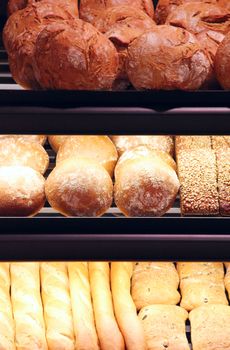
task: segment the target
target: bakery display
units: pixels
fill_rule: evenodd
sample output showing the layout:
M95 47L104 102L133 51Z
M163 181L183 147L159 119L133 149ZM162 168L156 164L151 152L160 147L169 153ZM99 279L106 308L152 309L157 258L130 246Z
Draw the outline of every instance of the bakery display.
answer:
M228 305L228 303L225 292L224 279L224 268L223 263L205 262L177 262L177 268L180 279L180 289L182 297L180 305L184 308L189 311L194 309L202 305L213 304L219 304Z
M188 341L186 337L185 326L185 322L188 317L188 313L182 308L177 306L167 305L150 305L150 306L143 308L140 312L138 316L143 326L146 341L147 345L147 350L162 350L166 349L171 350L188 350L190 349Z
M219 46L215 57L215 69L216 77L222 88L228 90L230 89L230 72L229 68L230 56L230 33L228 33L225 37L224 39Z
M150 305L157 304L162 304L175 305L179 303L180 299L180 295L178 291L179 282L179 278L174 264L169 262L136 262L134 268L132 276L132 283L131 287L132 297L136 306L137 310L139 310Z

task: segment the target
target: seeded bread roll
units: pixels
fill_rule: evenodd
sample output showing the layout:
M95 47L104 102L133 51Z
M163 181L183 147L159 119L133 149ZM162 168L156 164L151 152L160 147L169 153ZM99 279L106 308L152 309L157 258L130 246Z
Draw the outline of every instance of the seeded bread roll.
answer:
M230 307L222 305L205 305L207 306L202 306L193 310L189 315L191 326L191 332L192 346L193 350L200 350L221 349L230 350L230 334L229 330L230 316Z
M222 263L202 262L194 262L192 263L182 262L177 263L177 267L180 279L180 288L182 296L180 305L184 308L189 311L195 308L204 304L224 304L228 305L228 303L225 292L224 279L224 268Z
M179 279L178 274L175 267L173 263L161 262L136 262L135 265L132 277L132 297L137 309L139 310L146 306L154 304L162 304L175 305L179 303L180 299L180 294L178 293Z
M23 141L34 142L38 143L42 145L44 145L46 141L47 138L46 135L15 135L11 134L13 135L0 135L0 141L4 139L13 138Z
M223 89L228 90L230 89L230 33L228 33L225 37L224 39L219 46L215 57L215 63L214 61L216 77L218 81Z
M140 312L138 316L142 324L144 329L145 337L147 344L147 350L188 350L190 349L186 335L185 322L188 317L188 313L183 309L177 306L167 305L150 305L150 306L143 308Z
M57 153L61 145L71 136L74 136L72 135L49 135L48 138L49 143L53 150Z

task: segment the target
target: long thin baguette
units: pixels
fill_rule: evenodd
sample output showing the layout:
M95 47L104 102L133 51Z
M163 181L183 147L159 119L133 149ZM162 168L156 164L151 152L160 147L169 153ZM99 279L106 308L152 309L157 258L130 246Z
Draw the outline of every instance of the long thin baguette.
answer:
M99 339L100 345L101 350L124 350L125 348L124 341L121 333L118 327L114 314L113 308L112 297L110 287L110 268L108 262L89 262L89 271L91 288L95 318L97 331Z
M95 326L93 310L90 288L88 268L88 262L72 262L68 264L69 277L70 285L70 290L72 307L73 315L74 329L76 340L76 350L99 350L98 339Z
M111 281L112 291L114 306L115 313L117 321L125 340L127 350L146 350L147 348L145 342L144 335L144 331L140 322L138 318L136 308L131 296L130 291L130 281L133 271L133 262L111 262Z

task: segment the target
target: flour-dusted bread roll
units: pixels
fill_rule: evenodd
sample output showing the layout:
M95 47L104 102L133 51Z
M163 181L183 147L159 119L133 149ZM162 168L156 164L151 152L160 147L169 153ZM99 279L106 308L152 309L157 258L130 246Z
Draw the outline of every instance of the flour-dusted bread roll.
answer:
M143 326L144 330L145 337L147 344L147 350L189 350L190 348L186 336L186 332L185 323L188 317L188 313L182 308L174 305L150 305L150 306L143 308L140 312L138 316Z
M153 150L153 149L147 146L140 146L124 153L119 160L115 169L115 191L114 195L116 204L121 211L127 216L159 216L164 214L170 209L176 198L179 188L179 183L175 169L175 164L172 158L167 153Z
M154 304L164 304L175 305L179 303L180 299L180 295L178 291L179 282L179 278L174 264L170 262L136 262L135 265L132 277L132 297L136 306L138 310L146 306Z
M11 263L11 298L15 323L16 335L16 346L17 350L48 350L45 334L45 327L43 314L43 310L40 293L40 286L39 263L35 262L26 262L22 263Z
M230 350L230 334L229 330L230 318L230 307L223 305L205 305L197 308L190 312L189 317L191 325L191 330L192 350L209 350L213 349Z
M9 267L9 263L0 263L0 350L16 350L15 343L15 330L13 317L12 312L12 307L10 297L10 280Z
M62 262L42 262L40 265L42 298L44 310L44 317L46 328L46 337L49 350L75 350L74 333L72 311L69 287L68 271L66 263Z
M228 304L225 292L224 279L224 270L223 263L205 262L178 262L177 267L180 279L180 288L182 297L180 305L184 308L189 311L199 306L206 304Z
M111 262L111 284L113 300L114 309L116 318L120 329L123 335L125 341L126 349L129 350L147 350L147 349L144 337L144 332L140 321L138 318L136 308L130 293L131 283L131 278L133 271L133 262Z
M76 340L76 349L87 350L100 350L99 346L97 334L95 325L91 295L89 277L88 266L88 262L68 262L68 267L70 286L71 299L73 315L74 328Z
M71 136L74 136L72 135L49 135L48 138L49 143L53 150L57 153L61 145Z
M101 350L125 350L124 340L120 331L117 324L114 314L112 296L110 288L110 267L108 262L89 262L89 271L91 290L94 312L95 322Z
M118 135L114 136L110 136L116 147L119 155L120 156L126 151L138 146L143 145L151 146L154 149L158 150L163 151L170 154L172 156L174 152L174 145L173 138L170 136L137 136L125 136Z
M2 134L4 135L0 135L0 142L3 139L14 138L22 141L35 142L40 144L43 145L45 144L47 137L46 135L13 135L15 134L10 135L6 135Z
M26 141L19 139L15 138L11 138L1 139L0 137L0 166L7 166L16 165L27 166L42 174L44 174L48 167L49 163L49 157L47 153L43 147L39 143Z
M45 191L44 189L45 181L44 177L33 169L29 167L21 166L0 166L0 216L31 216L36 215L45 204Z
M107 171L99 164L93 160L82 158L76 158L64 161L52 171L47 180L45 186L46 197L52 207L64 215L69 216L99 216L104 214L111 206L113 197L113 183Z
M75 135L77 136L70 137L63 143L59 149L57 156L56 163L58 165L64 160L72 158L73 159L80 157L85 158L96 161L102 165L108 172L113 177L114 168L116 164L118 156L116 148L113 143L108 136L85 136Z

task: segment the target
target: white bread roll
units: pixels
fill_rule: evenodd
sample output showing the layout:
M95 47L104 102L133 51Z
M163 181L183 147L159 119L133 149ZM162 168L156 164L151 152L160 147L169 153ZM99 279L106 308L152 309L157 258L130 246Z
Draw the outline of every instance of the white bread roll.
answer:
M58 165L64 160L71 158L75 159L79 157L86 158L96 161L99 163L107 170L111 177L113 176L114 168L116 164L118 156L117 151L115 146L108 136L87 136L75 135L77 136L69 137L60 147L57 155L56 164Z
M99 216L104 214L108 210L112 203L113 193L113 186L112 181L107 171L98 163L84 158L77 158L64 161L53 170L46 181L45 188L47 199L52 207L64 215L69 216Z
M130 280L133 272L133 262L111 262L111 284L113 300L115 315L120 329L123 335L125 341L126 349L129 350L145 350L147 349L144 337L144 332L140 321L138 318L136 308L131 296L130 291L131 284Z
M117 136L110 136L116 147L119 155L120 156L126 151L141 145L145 145L150 146L154 149L166 152L173 156L174 150L174 145L173 138L170 136L147 135L143 136L121 136L115 135Z
M160 216L166 213L174 203L179 189L179 180L178 180L173 159L166 153L154 150L147 146L139 146L124 153L119 160L115 169L115 190L114 194L117 207L127 216Z
M0 140L0 166L5 166L16 165L27 166L32 168L42 174L44 174L48 167L49 163L49 157L47 153L43 147L38 143L34 142L30 142L19 139L13 138L6 139Z
M68 265L70 288L73 316L74 328L76 340L76 349L83 350L99 350L98 338L97 336L94 318L90 287L88 267L88 262L69 262Z
M75 136L73 135L49 135L48 138L49 143L53 150L57 153L60 147L70 136Z
M13 317L12 312L12 307L10 297L10 280L9 267L9 263L0 263L0 350L16 350L15 343L15 330Z
M124 350L125 348L124 341L120 331L117 324L114 314L112 298L110 287L110 268L108 262L89 262L89 271L91 290L93 303L94 313L96 325L101 350Z
M44 145L46 141L47 137L46 135L13 135L15 134L10 135L6 135L2 134L4 135L0 135L0 139L14 138L18 140L26 141L31 142L36 142L42 145Z
M75 350L73 323L71 301L70 297L68 273L66 264L61 262L43 262L40 266L41 277L42 297L44 312L44 316L46 328L46 337L49 350Z
M11 298L16 330L16 346L17 350L48 350L45 334L45 328L43 314L43 310L40 293L40 286L39 263L33 262L27 263L11 263Z
M37 214L44 205L45 201L45 180L43 176L39 173L29 167L21 166L0 166L0 216L32 216Z

